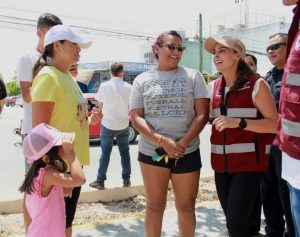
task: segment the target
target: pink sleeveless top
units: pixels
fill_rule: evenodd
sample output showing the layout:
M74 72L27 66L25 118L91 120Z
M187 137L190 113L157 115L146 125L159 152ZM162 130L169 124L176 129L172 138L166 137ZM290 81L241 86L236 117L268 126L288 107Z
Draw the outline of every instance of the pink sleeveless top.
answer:
M65 237L65 211L64 196L62 188L55 185L47 197L43 197L41 193L42 182L45 171L45 168L41 168L37 177L33 180L35 191L29 195L30 194L26 194L26 200L25 204L32 220L31 224L29 225L27 237Z

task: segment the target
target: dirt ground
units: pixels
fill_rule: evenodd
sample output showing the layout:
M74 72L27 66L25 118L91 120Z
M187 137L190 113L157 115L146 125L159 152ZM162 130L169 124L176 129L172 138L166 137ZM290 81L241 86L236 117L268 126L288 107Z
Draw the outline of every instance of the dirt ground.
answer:
M73 224L78 225L97 222L101 221L121 218L139 214L143 214L145 210L145 205L146 201L144 196L139 195L133 198L119 202L109 203L80 203L78 204L76 216ZM19 214L0 215L0 237L4 237L24 234L23 216L20 212ZM214 181L212 178L207 180L201 180L197 200L197 202L212 200L217 200L217 198ZM174 196L171 188L168 193L168 199L167 208L174 207Z

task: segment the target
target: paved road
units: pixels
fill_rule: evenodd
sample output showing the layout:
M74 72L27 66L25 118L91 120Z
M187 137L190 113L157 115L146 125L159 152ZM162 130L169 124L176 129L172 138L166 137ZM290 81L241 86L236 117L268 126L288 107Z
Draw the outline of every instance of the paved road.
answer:
M74 227L73 237L98 237L102 236L109 237L120 237L120 233L122 237L145 237L144 228L144 218L140 217L132 218L125 219L115 220L108 223L107 222L91 224ZM225 219L223 213L219 204L219 202L202 202L196 209L196 231L195 236L202 237L218 237L227 236L226 233ZM179 236L177 224L177 215L175 209L165 211L164 217L161 236L164 237L177 237Z
M0 149L1 153L0 157L1 161L0 172L0 184L1 190L0 197L0 201L7 200L18 199L22 197L22 196L17 190L24 176L24 158L22 153L21 138L18 136L12 133L14 127L19 126L19 121L22 117L22 109L19 107L5 107L3 112L0 116ZM121 171L120 158L118 152L117 145L113 148L111 160L107 173L108 179L105 184L107 188L122 187ZM98 143L90 145L90 154L91 160L90 165L85 167L84 170L87 178L87 182L83 187L83 191L88 191L95 190L88 186L89 183L95 180L98 167L98 162L101 151ZM210 125L207 125L201 135L201 152L203 167L201 177L213 176L213 173L210 167L210 160L209 156L210 150L209 140L210 134ZM130 149L132 164L132 185L142 185L142 180L137 159L137 144L130 145Z

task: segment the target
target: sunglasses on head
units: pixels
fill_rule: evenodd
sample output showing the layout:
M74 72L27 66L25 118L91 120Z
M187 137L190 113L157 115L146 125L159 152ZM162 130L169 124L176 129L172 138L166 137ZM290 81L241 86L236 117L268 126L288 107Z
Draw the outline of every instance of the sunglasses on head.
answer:
M278 49L281 45L286 45L286 43L276 43L274 44L273 44L267 47L266 50L268 53L271 49L273 51Z
M183 52L185 49L185 47L183 46L177 46L174 44L166 44L162 46L166 46L170 51L174 51L176 48L179 52Z

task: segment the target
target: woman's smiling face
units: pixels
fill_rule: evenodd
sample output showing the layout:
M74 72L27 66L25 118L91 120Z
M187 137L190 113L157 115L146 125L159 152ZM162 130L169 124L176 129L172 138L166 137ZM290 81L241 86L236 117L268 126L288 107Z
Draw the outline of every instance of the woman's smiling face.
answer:
M229 69L233 68L240 58L238 54L232 49L226 47L220 44L216 44L213 51L213 61L218 71L223 72L228 69Z
M184 48L182 45L182 41L179 37L168 34L164 36L164 40L163 44L159 45L156 45L156 49L155 49L158 56L159 66L159 70L162 70L167 71L172 70L178 67L178 65L182 57L182 55Z

